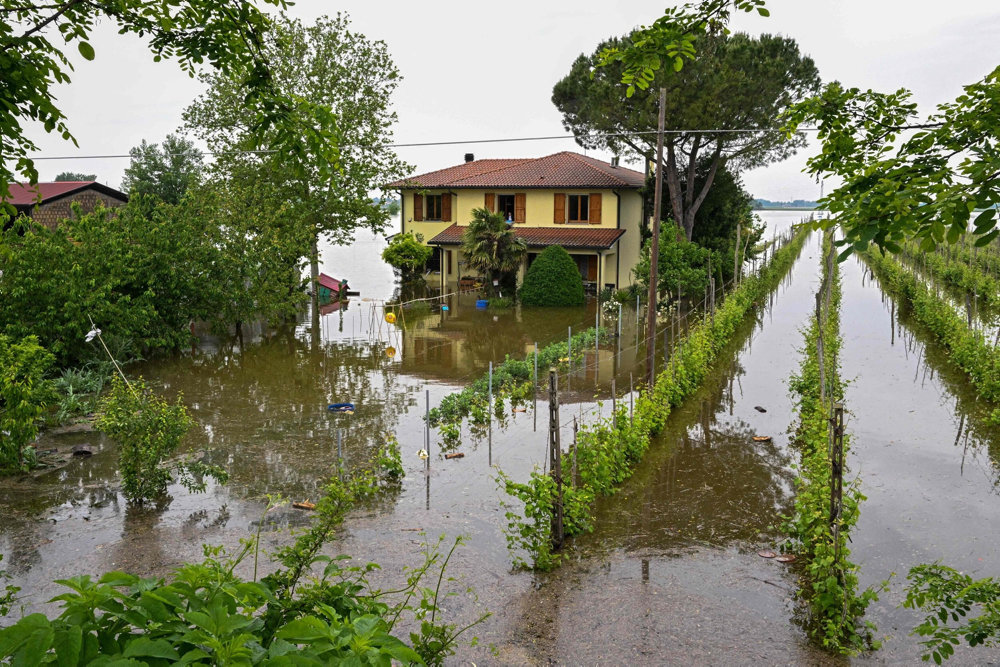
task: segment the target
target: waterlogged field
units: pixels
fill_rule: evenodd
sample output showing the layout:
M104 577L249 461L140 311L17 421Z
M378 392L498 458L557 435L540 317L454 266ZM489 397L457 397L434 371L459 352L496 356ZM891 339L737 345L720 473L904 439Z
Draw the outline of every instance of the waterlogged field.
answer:
M425 445L424 412L500 363L594 325L596 304L566 310L476 310L473 295L449 297L449 309L410 313L404 326L386 324L375 304L393 295L393 274L378 259L383 239L368 236L349 249L331 248L323 252L323 272L348 279L362 294L346 305L287 330L262 332L243 346L207 336L192 354L135 368L169 398L181 393L196 424L184 447L230 470L230 482L199 495L171 486L172 501L164 508L128 509L118 491L116 447L94 432L45 435L40 447L65 449L88 442L95 452L59 469L0 484L0 550L26 611L52 610L46 601L62 591L53 579L117 569L159 576L186 561L201 559L202 544L230 545L261 529L265 547L273 550L309 521L309 512L284 506L265 514L268 493L313 502L338 461L356 465L394 433L401 443L406 477L398 492L356 509L326 552L382 564L377 581L400 582L406 567L420 564L422 545L442 534L469 536L448 567L456 592L471 586L478 597L459 595L444 606L455 621L470 620L484 609L494 614L475 630L481 644L462 648L455 658L480 664L839 663L808 640L797 566L759 557L758 552L782 549L782 518L793 512L799 455L790 432L798 420L787 381L799 368L804 327L812 314L821 275L819 238L814 234L779 287L758 303L710 368L700 388L674 411L632 475L613 496L596 501L593 531L567 542L563 564L547 574L512 569L504 533L507 496L497 484L497 470L520 482L546 463L547 396L494 420L485 430L462 423L459 444L444 452L441 433L432 429L429 464L416 455ZM867 497L850 540L862 588L896 575L868 615L884 648L860 661L913 663L921 655L918 639L908 635L921 615L899 608L908 567L940 559L977 577L1000 575L1000 540L986 528L999 518L1000 435L964 374L951 366L941 345L853 259L842 265L841 360L851 447L847 473ZM565 450L573 440L573 420L585 425L610 414L612 381L620 404L629 401L629 383L642 375L645 352L633 309L625 307L620 339L591 350L560 386L560 435ZM954 664L1000 662L996 649L959 650ZM799 220L801 213L763 212L771 235ZM342 400L356 403L354 415L329 413L325 406ZM601 326L617 328L618 312L604 311Z

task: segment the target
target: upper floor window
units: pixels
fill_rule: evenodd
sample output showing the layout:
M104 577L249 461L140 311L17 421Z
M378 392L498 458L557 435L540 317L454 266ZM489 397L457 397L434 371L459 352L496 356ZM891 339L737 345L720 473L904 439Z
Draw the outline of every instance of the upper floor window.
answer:
M554 193L554 220L555 224L576 223L588 223L592 225L602 224L602 193L579 194Z
M589 221L589 195L577 195L571 194L567 196L568 202L568 213L567 218L568 222L585 222Z
M497 204L497 212L502 213L505 220L514 220L515 210L515 194L498 194L496 198Z
M451 221L452 198L450 193L438 194L429 194L413 193L412 221L440 221L447 222Z

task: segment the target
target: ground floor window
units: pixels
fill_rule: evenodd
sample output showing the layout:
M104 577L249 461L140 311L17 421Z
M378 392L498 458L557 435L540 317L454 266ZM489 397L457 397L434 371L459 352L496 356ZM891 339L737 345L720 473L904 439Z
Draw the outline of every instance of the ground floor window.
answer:
M593 282L597 281L598 277L598 257L595 255L570 255L576 263L581 275L581 277L584 281Z

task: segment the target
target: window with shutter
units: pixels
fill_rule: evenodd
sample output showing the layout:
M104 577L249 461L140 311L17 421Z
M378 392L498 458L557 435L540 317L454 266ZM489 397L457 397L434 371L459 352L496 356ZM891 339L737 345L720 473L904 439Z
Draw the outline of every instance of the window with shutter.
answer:
M556 193L554 196L554 222L557 224L564 224L566 221L566 195L562 193Z
M492 212L496 212L496 205L495 200L496 196L495 193L489 192L485 194L485 200L484 205L486 209Z
M445 222L451 222L451 194L447 193L442 195L441 196L441 214L440 219Z
M442 221L443 195L427 195L424 197L426 208L424 218L429 221Z
M505 220L513 221L515 212L515 196L512 194L498 194L496 198L497 208L497 212L501 214Z
M517 193L514 197L514 223L525 223L526 219L526 193Z
M424 206L423 203L423 196L418 193L414 193L413 198L413 214L412 219L415 221L423 221Z
M589 196L589 222L592 224L601 224L602 195L599 193L591 193Z

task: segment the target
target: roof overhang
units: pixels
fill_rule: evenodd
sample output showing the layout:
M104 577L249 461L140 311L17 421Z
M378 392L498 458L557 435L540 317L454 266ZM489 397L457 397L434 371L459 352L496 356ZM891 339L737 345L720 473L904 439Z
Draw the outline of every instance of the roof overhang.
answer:
M528 247L541 248L556 245L569 249L606 250L612 248L624 233L625 229L607 228L548 227L519 227L515 225L513 229L515 236L525 241ZM428 241L429 245L441 246L450 245L461 245L462 236L467 227L453 224Z

